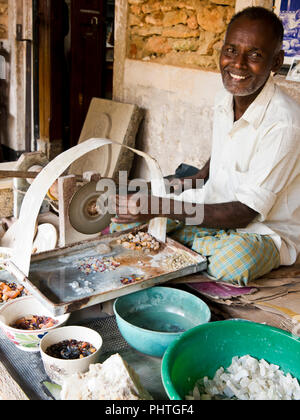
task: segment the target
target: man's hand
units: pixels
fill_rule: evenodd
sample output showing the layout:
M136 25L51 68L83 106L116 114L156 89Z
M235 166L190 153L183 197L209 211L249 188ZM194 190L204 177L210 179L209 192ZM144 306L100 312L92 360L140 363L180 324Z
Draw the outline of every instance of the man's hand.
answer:
M140 223L148 223L152 218L159 217L164 217L185 222L185 223L199 225L203 220L203 205L198 206L192 203L173 200L168 198L162 198L151 195L136 193L137 194L125 195L117 195L110 198L115 210L117 217L112 218L112 222L123 224Z
M115 197L111 197L113 204L115 205L117 218L112 218L112 222L124 224L134 223L141 222L147 222L153 218L158 216L159 206L159 199L153 196L149 195L144 195L137 193L136 194L122 195L116 195Z

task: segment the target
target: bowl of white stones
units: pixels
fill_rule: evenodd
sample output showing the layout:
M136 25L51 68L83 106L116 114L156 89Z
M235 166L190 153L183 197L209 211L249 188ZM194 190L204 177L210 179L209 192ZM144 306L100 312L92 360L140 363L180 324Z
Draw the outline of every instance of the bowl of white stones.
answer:
M162 366L162 381L168 396L173 400L300 400L300 338L283 330L273 327L244 320L227 320L208 323L193 328L182 334L178 340L169 346L163 357Z

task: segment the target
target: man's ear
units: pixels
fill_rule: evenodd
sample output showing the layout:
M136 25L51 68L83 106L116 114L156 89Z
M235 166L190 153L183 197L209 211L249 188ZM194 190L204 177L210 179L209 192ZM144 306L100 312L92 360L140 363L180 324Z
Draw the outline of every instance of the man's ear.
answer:
M274 71L272 72L277 73L281 67L284 61L284 52L285 51L281 50L274 56L273 65L271 71Z

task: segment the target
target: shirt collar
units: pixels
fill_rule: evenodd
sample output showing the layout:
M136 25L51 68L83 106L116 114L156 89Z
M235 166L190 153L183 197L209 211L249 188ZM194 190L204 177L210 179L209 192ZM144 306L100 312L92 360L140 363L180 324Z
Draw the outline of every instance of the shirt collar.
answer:
M251 104L245 112L241 118L251 124L256 130L261 122L264 116L270 101L274 94L275 90L275 84L272 76L270 76L267 82L264 87L260 93ZM215 109L218 108L229 115L232 114L233 109L233 95L224 89L217 98L215 106Z

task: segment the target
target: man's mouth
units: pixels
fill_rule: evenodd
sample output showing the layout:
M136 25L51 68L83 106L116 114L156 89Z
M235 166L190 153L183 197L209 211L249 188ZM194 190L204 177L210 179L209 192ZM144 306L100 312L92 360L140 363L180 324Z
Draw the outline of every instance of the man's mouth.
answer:
M229 72L229 74L231 77L232 78L235 80L242 80L246 79L246 76L239 75Z

